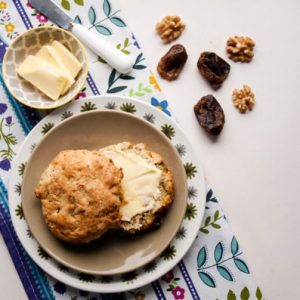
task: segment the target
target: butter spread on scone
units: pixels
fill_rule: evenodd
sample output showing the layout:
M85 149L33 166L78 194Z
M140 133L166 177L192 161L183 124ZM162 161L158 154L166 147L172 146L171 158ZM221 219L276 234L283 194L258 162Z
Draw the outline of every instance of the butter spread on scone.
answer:
M123 191L123 201L120 210L120 227L125 231L129 233L146 230L158 225L162 222L162 215L173 201L174 195L174 187L172 175L160 155L147 149L145 144L142 143L134 145L128 142L116 144L98 150L103 154L111 159L115 165L121 168L124 176L121 182L121 186Z
M123 151L120 144L113 149L112 148L101 151L103 154L112 159L113 163L118 167L122 169L124 176L121 182L125 203L120 209L121 216L121 220L126 221L130 221L132 217L150 210L154 208L156 199L160 198L161 193L159 189L159 183L162 175L162 171L152 164L148 163L147 160L136 154Z

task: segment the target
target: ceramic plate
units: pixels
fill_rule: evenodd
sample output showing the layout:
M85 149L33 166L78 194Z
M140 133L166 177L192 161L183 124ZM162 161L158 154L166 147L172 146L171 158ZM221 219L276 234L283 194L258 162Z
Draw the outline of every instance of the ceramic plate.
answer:
M160 111L149 105L131 98L116 96L99 96L80 100L56 110L42 120L30 133L20 148L19 154L16 158L11 175L9 190L9 201L12 220L17 234L25 249L39 266L53 277L68 285L84 290L104 293L125 291L145 285L159 278L176 265L183 257L191 246L198 232L205 209L205 187L203 171L184 133L175 122ZM174 238L160 256L143 267L128 273L112 276L101 276L75 271L62 265L48 255L33 237L24 218L21 202L21 192L22 178L27 162L31 155L32 151L46 133L63 120L71 116L88 110L102 110L111 109L124 111L143 118L151 123L168 137L179 153L187 176L188 190L188 202L184 218L179 230Z
M154 259L164 250L174 237L180 226L186 210L187 189L185 171L178 153L168 138L159 130L144 119L129 113L113 110L97 110L79 114L70 118L55 126L42 140L36 147L27 164L22 183L22 205L25 218L34 237L41 246L45 250L55 259L65 265L81 272L97 275L112 275L124 273L140 268ZM40 201L34 196L34 191L39 182L42 173L60 151L68 149L83 149L96 150L109 145L127 141L134 143L145 143L150 151L154 151L162 155L166 164L173 175L176 194L174 201L164 218L164 222L159 229L130 237L111 232L91 243L83 245L74 245L59 241L50 231L44 221Z

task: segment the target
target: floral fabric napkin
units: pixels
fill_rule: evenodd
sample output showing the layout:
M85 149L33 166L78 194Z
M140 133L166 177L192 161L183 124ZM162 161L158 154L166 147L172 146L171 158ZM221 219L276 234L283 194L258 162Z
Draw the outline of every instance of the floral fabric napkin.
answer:
M219 204L211 189L207 190L205 217L197 238L188 253L175 268L154 283L129 292L119 294L98 294L77 290L67 286L44 273L29 257L21 245L13 229L8 209L8 198L7 191L11 165L20 145L26 136L42 116L41 112L26 107L14 100L6 89L1 76L0 81L0 213L0 229L14 263L29 299L168 299L226 299L230 300L239 299L263 299L262 294L251 274L251 270ZM129 27L116 0L59 0L58 3L74 18L75 22L82 24L106 39L126 55L131 55L135 57L134 71L128 75L121 75L114 70L101 58L88 51L90 67L87 83L78 95L76 99L99 94L121 94L141 99L164 112L171 117L171 113L168 102L162 92L154 76L148 68L139 44ZM7 45L22 32L33 27L51 25L50 21L43 15L37 11L25 0L6 0L0 2L0 61L2 61ZM195 217L194 206L190 202L186 214L190 219ZM189 199L197 198L197 188L189 188ZM177 233L179 238L184 238L185 231ZM130 112L134 108L129 106L125 109ZM188 172L194 172L192 167ZM86 106L92 105L87 102Z

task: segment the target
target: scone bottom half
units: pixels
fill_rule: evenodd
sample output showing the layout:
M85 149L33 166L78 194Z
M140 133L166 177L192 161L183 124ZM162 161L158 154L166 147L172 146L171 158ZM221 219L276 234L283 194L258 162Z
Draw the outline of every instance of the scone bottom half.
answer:
M120 227L123 232L130 234L141 232L148 230L157 229L163 223L163 216L174 200L175 192L174 184L172 175L160 155L152 151L148 150L146 145L142 143L137 144L133 144L129 142L124 142L100 149L100 152L112 159L115 164L121 168L124 174L121 184L123 191L123 195L124 199L120 209L121 218L120 223Z

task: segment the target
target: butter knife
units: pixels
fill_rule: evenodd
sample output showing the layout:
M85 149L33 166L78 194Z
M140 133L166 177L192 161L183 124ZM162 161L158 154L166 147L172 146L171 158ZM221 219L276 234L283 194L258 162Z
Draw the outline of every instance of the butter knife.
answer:
M124 54L106 41L100 36L95 34L82 25L73 22L70 16L63 11L56 3L50 0L29 0L29 3L36 9L46 16L54 23L59 26L65 29L70 31L79 39L90 49L97 55L104 59L108 64L114 68L119 72L123 74L128 73L132 71L133 65L133 61L131 56Z

